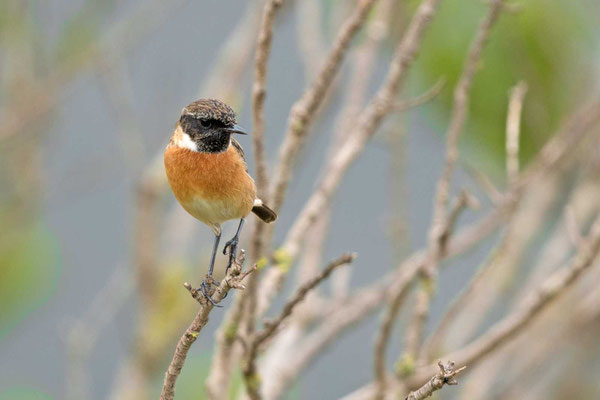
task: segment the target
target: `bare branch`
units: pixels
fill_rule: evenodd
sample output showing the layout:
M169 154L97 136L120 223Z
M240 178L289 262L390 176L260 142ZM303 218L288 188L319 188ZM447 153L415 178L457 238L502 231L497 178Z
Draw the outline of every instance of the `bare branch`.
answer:
M272 207L277 211L281 208L288 185L291 178L293 166L297 155L303 144L306 134L311 122L311 117L319 107L324 96L331 84L340 67L352 39L363 25L369 12L376 0L360 0L352 14L341 28L326 60L315 80L304 94L294 105L291 112L283 143L280 148L278 160L278 169L272 187Z
M436 391L441 389L445 384L450 385L456 385L459 383L453 378L459 373L466 369L466 365L456 370L454 368L454 362L450 361L444 366L441 361L438 361L439 372L435 375L423 386L414 392L411 392L404 400L421 400L431 396Z
M257 193L265 202L269 202L267 190L268 182L266 162L264 148L264 133L265 129L264 114L264 103L266 91L266 79L268 62L273 34L273 26L276 14L282 5L284 0L267 0L264 9L259 31L257 49L255 59L255 71L253 91L253 121L254 125L253 140L257 179ZM256 303L257 273L249 279L247 291L242 294L243 300L238 301L233 305L245 308L245 312L232 311L232 315L241 317L246 328L250 333L254 330ZM251 246L251 257L255 263L263 256L268 230L258 219L254 224Z
M376 0L361 0L347 21L342 25L332 48L316 79L292 108L284 140L280 148L278 170L273 183L272 196L269 201L272 208L277 212L283 203L286 189L290 179L295 157L300 148L313 116L321 104L325 95L340 67L352 39L365 22L369 11ZM257 225L255 231L252 252L255 256L262 257L263 247L268 242L273 230L273 226ZM247 320L251 332L254 324L254 315L257 311L256 284L253 278L249 283L247 307L251 314Z
M393 106L393 111L400 112L423 105L423 104L427 103L435 98L440 94L444 87L446 82L444 78L441 78L430 88L428 90L414 98L398 103Z
M475 168L467 163L463 163L463 169L473 178L475 182L486 195L492 204L497 207L501 204L503 195L500 190L496 187L488 176L477 168Z
M249 341L245 365L243 371L248 393L251 399L260 399L260 379L257 375L256 366L256 360L260 346L273 335L285 319L289 317L296 306L304 299L306 295L333 272L335 268L345 265L355 260L356 254L352 253L348 253L341 256L327 265L321 272L298 288L294 296L288 301L279 315L272 321L266 323L263 329L253 334Z
M402 304L408 291L409 285L403 285L395 295L386 311L376 342L375 349L375 358L374 362L376 387L375 399L382 399L386 391L387 374L386 365L386 353L392 329Z
M484 47L490 34L491 29L499 17L502 8L503 0L491 0L486 14L476 32L468 52L461 76L455 88L452 115L446 135L446 155L444 168L437 185L433 209L433 217L429 233L427 261L423 269L425 281L420 290L428 293L418 293L418 304L410 329L407 329L407 344L405 352L406 356L413 359L418 355L421 347L423 326L427 318L432 290L436 283L437 270L446 246L447 236L451 228L451 221L447 211L450 183L458 157L458 139L467 117L469 102L469 94L473 79Z
M193 289L187 282L183 285L200 304L200 309L191 324L186 330L178 342L173 358L166 372L160 400L173 400L175 392L175 383L182 369L189 350L197 338L203 327L207 324L210 313L214 306L211 302L207 300L199 290ZM241 281L250 273L256 270L256 264L247 271L242 272L242 267L245 257L242 250L240 254L229 269L225 278L215 290L210 294L213 301L218 304L227 294L231 288L243 288Z
M287 302L279 316L275 320L265 324L265 328L256 334L255 340L258 346L260 345L274 333L278 327L292 312L298 303L302 301L308 292L316 287L320 282L324 280L332 273L335 268L351 263L356 257L356 253L349 253L341 256L331 262L317 275L302 285L296 292L292 299Z
M273 26L276 14L278 10L283 4L283 0L268 0L264 7L260 29L259 28L258 40L255 58L255 65L253 95L253 142L256 176L256 180L258 195L264 200L268 202L266 190L268 184L264 145L264 134L265 130L264 111L264 103L266 92L266 83L268 62L273 34Z
M461 76L455 88L452 115L446 135L446 158L443 173L438 183L434 206L433 225L438 224L445 219L447 202L448 202L450 180L455 168L455 164L458 157L458 139L467 117L469 102L469 93L474 76L477 71L483 48L487 41L492 27L497 20L502 9L503 0L490 0L488 11L480 25L470 46ZM440 228L432 227L430 240L434 243L438 242Z
M568 204L565 208L564 215L565 226L567 235L573 246L577 247L582 243L582 238L581 231L578 224L574 209L572 205Z
M269 346L269 350L261 366L261 375L270 377L262 386L265 398L273 399L281 397L283 392L291 385L313 355L313 351L307 348L319 349L320 345L318 336L313 342L305 341L306 353L292 360L286 355L298 348L298 342L309 326L319 317L324 317L325 311L321 304L321 300L316 293L312 293L312 298L308 297L302 306L292 315L293 319L282 334L277 336L276 342ZM383 0L376 8L374 17L370 19L365 27L366 37L349 57L352 65L344 102L337 118L335 134L329 145L328 157L332 156L345 139L347 132L353 128L354 117L362 110L372 69L377 55L380 43L387 37L389 20L389 14L395 0ZM330 210L327 206L322 211L305 243L301 262L298 266L297 281L301 284L317 273L330 220ZM333 300L325 300L335 308L335 300L348 299L348 280L350 268L338 269L332 273L331 282ZM259 304L259 315L264 313L263 307ZM329 315L326 320L331 320L336 315Z
M600 250L600 217L597 217L592 226L589 234L575 255L568 264L550 275L547 279L524 300L520 307L490 328L486 333L468 345L448 355L449 359L457 360L461 364L474 365L483 360L486 356L506 343L516 335L520 333L556 298L562 294L592 265ZM409 381L409 386L414 387L420 386L432 373L436 366L431 365L419 369Z
M450 238L443 258L449 258L466 251L493 232L513 212L528 183L551 171L555 171L561 160L576 148L576 145L593 126L600 122L600 99L596 98L582 106L569 117L563 128L559 130L545 146L526 172L520 176L519 181L508 193L503 194L496 208L477 221L462 229ZM282 375L297 374L299 370L304 369L330 343L342 333L368 316L387 298L393 299L393 294L398 293L413 282L426 261L426 249L422 249L412 254L379 282L366 288L333 306L336 310L335 316L325 319L324 323L312 333L298 349L295 361L291 362Z
M517 180L519 172L519 146L520 126L523 103L527 90L527 84L522 81L511 89L508 109L506 127L506 168L509 185L513 183Z

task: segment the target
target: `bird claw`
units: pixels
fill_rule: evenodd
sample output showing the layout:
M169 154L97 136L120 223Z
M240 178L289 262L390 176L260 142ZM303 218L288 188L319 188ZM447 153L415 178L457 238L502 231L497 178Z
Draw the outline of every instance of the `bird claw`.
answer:
M210 288L214 282L214 280L212 276L207 276L203 281L199 289L207 300L214 306L220 308L224 307L220 305L219 305L213 300L208 292L207 286L209 288ZM226 294L222 297L224 298L228 295ZM218 284L215 285L218 286Z
M223 249L223 254L225 255L229 254L229 255L233 254L234 256L237 249L238 241L238 239L234 237L234 238L228 241L225 245ZM229 248L229 253L228 251Z
M229 255L229 260L226 269L226 273L227 273L235 260L236 256L238 243L238 239L234 237L234 238L227 242L224 247L223 252L223 254L228 255Z

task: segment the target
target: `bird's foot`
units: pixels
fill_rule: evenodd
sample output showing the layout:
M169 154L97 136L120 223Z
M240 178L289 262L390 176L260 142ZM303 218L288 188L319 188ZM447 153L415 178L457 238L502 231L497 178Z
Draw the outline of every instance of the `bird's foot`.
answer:
M226 273L227 273L235 260L237 251L238 242L238 238L234 237L226 243L223 249L223 254L225 255L229 254L229 259L228 264L226 268Z
M237 237L234 237L226 243L223 249L223 254L225 255L229 254L233 254L235 255L237 248L238 243L239 241Z
M207 300L214 306L219 308L223 307L219 305L212 299L211 294L214 293L214 290L211 291L211 287L214 285L218 287L220 283L216 283L212 275L207 275L201 284L199 289ZM224 295L223 298L225 298L227 294Z

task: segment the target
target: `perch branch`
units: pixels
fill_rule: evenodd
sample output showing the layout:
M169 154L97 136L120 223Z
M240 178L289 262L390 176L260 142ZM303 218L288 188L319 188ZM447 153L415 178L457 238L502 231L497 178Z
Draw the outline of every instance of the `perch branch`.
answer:
M264 116L264 106L266 91L267 68L273 35L273 25L278 9L283 5L283 0L269 0L264 7L261 25L259 31L255 59L253 94L253 144L255 163L256 181L258 194L263 200L267 201L266 197L267 179L267 170L265 157L264 140L265 125Z
M204 297L200 290L194 289L187 282L183 285L200 304L200 309L191 324L186 330L179 340L172 360L166 372L160 400L173 400L175 392L175 383L182 369L189 350L197 338L203 327L207 324L210 312L213 310L214 305ZM226 276L211 295L212 300L218 304L227 294L231 288L243 289L242 281L247 275L256 270L256 265L246 271L242 272L242 265L246 256L242 250L239 255L229 269Z

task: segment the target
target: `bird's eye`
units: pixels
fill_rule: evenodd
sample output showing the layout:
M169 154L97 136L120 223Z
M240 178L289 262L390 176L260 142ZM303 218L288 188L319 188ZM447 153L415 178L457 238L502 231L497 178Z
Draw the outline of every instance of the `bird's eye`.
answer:
M207 128L211 126L211 121L207 119L201 119L200 122L201 126Z

